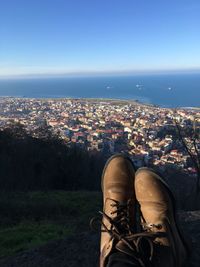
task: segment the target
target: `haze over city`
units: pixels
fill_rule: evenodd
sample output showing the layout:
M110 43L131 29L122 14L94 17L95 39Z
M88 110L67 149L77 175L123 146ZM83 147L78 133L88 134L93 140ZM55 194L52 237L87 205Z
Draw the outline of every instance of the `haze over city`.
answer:
M157 72L163 72L200 71L200 55L199 51L200 43L200 4L198 0L159 1L113 0L107 1L87 0L83 1L73 0L66 1L62 0L37 0L33 1L17 0L1 1L0 8L0 77L34 76L73 74L113 74Z

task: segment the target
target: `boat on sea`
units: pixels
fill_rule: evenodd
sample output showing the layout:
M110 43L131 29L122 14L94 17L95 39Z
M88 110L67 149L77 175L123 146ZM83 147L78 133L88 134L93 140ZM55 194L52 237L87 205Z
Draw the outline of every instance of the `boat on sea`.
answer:
M113 89L113 86L106 86L106 89L110 90L108 89Z
M140 90L142 89L143 85L141 84L136 84L136 88Z

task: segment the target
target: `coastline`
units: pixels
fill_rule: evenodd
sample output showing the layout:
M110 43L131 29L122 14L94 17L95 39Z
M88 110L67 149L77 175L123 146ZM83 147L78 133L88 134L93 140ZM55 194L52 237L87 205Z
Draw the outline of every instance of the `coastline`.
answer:
M156 104L143 102L137 99L130 99L110 98L103 98L99 97L93 98L94 97L89 98L79 97L38 97L18 96L0 96L0 99L6 99L4 98L11 99L22 99L27 100L36 99L41 101L52 100L64 101L65 100L72 100L76 101L77 100L81 101L94 102L110 102L113 104L120 104L118 105L125 104L130 104L142 106L152 108L169 109L174 110L172 109L177 109L184 110L182 109L199 111L200 109L200 107L183 107L185 106L177 107L168 107Z

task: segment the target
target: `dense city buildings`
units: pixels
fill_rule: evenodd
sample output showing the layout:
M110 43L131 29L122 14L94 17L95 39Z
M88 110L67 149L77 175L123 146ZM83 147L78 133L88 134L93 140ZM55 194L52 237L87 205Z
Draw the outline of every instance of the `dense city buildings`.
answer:
M192 139L190 135L190 131L195 126L198 131L200 127L200 109L170 109L147 105L132 101L95 99L41 99L13 98L7 97L5 98L0 98L0 128L3 129L8 127L14 123L21 123L28 133L37 138L47 133L46 129L56 136L63 139L68 146L76 145L89 151L98 151L109 155L114 153L121 152L128 153L138 167L144 165L156 165L163 169L170 165L183 169L186 172L195 175L196 172L188 155L181 144L178 137L175 123L176 121L184 133L187 143L192 145ZM200 139L198 134L197 139L198 147L200 144Z

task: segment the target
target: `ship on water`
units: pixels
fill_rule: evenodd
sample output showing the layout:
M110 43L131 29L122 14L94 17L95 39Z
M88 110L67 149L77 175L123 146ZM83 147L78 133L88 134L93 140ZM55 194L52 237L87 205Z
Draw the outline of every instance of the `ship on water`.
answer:
M144 87L143 86L142 84L136 84L136 88L140 90Z

